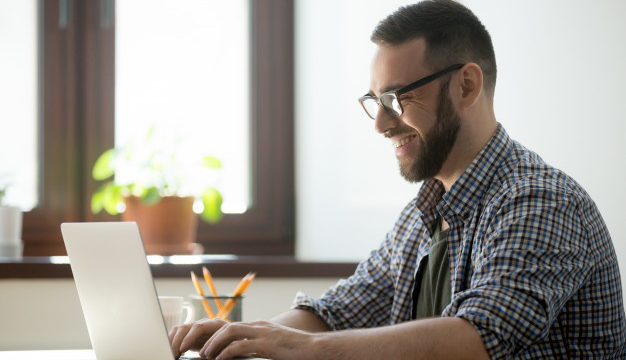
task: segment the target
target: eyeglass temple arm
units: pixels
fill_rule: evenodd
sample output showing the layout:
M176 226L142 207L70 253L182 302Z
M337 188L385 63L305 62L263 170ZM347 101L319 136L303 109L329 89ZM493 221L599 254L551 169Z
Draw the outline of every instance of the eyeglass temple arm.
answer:
M439 71L431 75L424 78L419 81L397 91L398 95L406 93L435 80L436 79L452 71L462 68L465 65L461 64L456 64L449 67Z

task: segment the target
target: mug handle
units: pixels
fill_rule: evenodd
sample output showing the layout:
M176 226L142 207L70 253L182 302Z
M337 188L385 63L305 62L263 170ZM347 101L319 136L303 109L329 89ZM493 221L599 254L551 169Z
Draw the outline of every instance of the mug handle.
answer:
M195 317L195 311L194 307L191 303L184 301L182 307L186 312L185 321L184 319L183 324L191 322Z

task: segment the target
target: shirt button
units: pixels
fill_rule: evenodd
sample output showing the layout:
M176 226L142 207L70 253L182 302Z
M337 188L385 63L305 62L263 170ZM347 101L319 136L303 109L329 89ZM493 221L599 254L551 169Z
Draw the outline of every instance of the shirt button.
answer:
M468 213L464 213L463 212L462 217L464 220L468 220L470 218L470 214Z

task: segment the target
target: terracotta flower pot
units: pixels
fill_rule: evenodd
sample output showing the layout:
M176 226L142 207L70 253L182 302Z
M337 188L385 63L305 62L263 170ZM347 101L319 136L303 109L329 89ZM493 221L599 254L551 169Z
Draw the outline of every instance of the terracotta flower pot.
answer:
M137 221L147 254L168 255L202 253L201 245L195 243L197 232L197 225L198 217L193 211L194 197L164 197L158 203L150 205L145 204L140 198L132 196L125 198L126 209L122 216L123 221Z

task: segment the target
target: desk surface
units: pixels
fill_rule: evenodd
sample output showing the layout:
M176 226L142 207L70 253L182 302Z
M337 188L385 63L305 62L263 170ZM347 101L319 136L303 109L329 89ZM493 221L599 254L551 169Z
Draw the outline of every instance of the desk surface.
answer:
M97 360L93 350L38 350L36 351L0 351L0 360Z
M93 350L36 350L34 351L0 351L0 360L97 360ZM267 360L265 359L251 359L250 360Z

